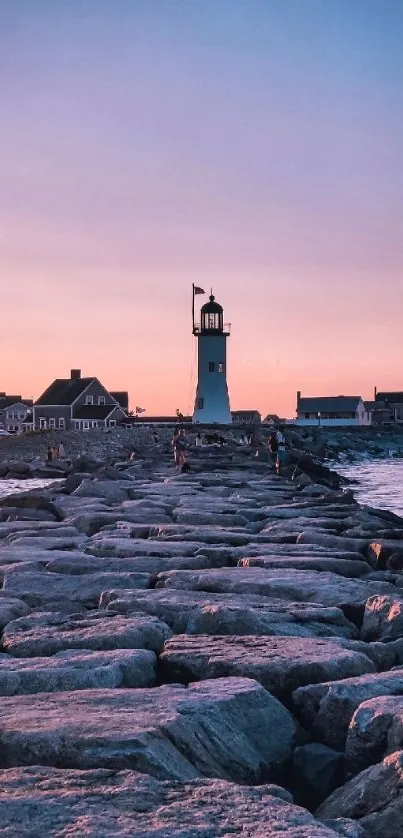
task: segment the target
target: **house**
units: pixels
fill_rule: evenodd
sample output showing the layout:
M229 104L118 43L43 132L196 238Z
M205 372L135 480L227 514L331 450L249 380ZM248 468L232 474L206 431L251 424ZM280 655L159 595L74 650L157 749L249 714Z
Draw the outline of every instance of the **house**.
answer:
M231 411L232 423L236 425L253 425L261 423L261 413L257 410L240 410L236 411Z
M32 411L33 401L29 399L24 399L19 395L8 395L4 392L0 392L0 430L6 431L10 433L22 433L26 428L26 423L32 422Z
M112 395L96 377L81 377L81 370L73 368L69 379L56 379L35 402L33 408L33 426L35 430L48 429L66 430L70 429L85 430L98 427L113 427L120 423L126 416L126 412Z
M302 398L300 391L297 394L297 418L296 423L299 425L311 425L331 427L332 426L362 426L371 424L371 415L365 408L363 400L360 396L348 396L316 397Z
M382 422L403 422L403 391L385 392L377 392L375 389L375 403L376 415L380 412L383 417Z

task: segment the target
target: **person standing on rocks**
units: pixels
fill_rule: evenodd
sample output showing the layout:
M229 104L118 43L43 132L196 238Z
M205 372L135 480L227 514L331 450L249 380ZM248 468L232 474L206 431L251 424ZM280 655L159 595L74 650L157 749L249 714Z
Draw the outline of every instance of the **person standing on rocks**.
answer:
M286 459L286 441L283 432L279 429L276 434L277 450L276 467L276 471L279 476L282 466L284 466Z
M276 468L278 449L278 444L277 437L276 433L271 433L268 439L268 448L271 455L271 459L273 470L277 469Z
M180 468L184 463L186 459L187 443L183 428L174 435L172 442L173 447L174 451L174 459L176 467Z

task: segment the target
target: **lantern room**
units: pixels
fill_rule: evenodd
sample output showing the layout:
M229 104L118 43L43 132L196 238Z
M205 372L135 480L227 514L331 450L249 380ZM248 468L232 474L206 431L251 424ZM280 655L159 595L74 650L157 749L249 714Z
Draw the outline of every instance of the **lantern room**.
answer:
M223 309L221 305L216 302L213 293L209 298L209 302L203 305L201 309L201 314L200 329L201 333L222 333L224 328L223 319Z

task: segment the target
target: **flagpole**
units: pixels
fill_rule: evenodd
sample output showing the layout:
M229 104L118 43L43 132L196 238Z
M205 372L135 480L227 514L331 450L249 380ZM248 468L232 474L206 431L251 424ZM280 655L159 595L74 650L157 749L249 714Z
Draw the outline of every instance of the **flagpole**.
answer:
M192 333L194 336L195 332L195 294L194 290L195 288L194 283L192 283Z

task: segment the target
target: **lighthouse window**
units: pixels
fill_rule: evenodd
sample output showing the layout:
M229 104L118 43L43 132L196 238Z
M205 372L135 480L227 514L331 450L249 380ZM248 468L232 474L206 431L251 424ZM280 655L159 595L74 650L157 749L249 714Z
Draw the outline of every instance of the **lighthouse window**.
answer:
M215 362L209 362L209 372L214 372L215 370Z
M223 363L219 363L218 366L218 371L219 373L223 373L224 371L224 365Z
M199 410L202 410L204 407L204 398L199 398L198 401L197 405Z

